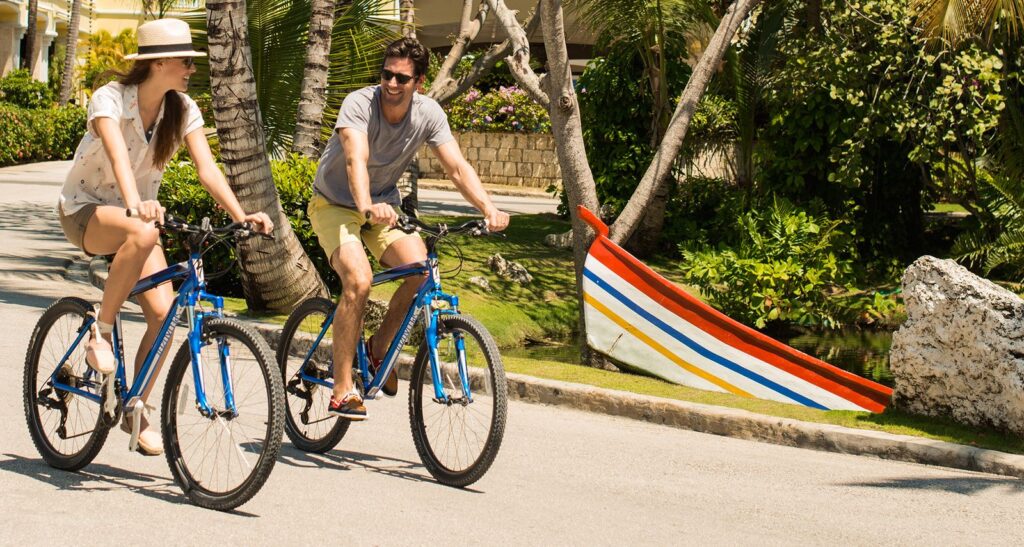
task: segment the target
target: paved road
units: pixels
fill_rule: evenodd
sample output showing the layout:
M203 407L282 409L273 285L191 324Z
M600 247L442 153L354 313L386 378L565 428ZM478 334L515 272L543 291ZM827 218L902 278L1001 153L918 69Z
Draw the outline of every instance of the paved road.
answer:
M1019 544L1024 542L1024 482L1004 477L748 442L551 407L511 402L506 441L492 470L469 490L455 490L435 484L419 463L410 436L403 389L398 399L370 402L371 422L355 425L339 448L323 456L302 454L285 442L281 457L263 491L234 514L215 513L188 505L172 481L164 458L147 458L127 452L127 435L115 430L94 463L78 474L54 470L42 463L27 434L21 401L21 378L25 347L34 322L53 297L67 293L97 297L97 291L82 281L62 277L66 262L77 254L62 238L49 212L57 187L3 184L0 189L0 388L0 459L0 544L39 544L63 537L77 544L106 544L126 540L141 544L309 544L313 542L391 544L450 542L480 544L666 544L670 543L757 544ZM136 522L152 528L140 534Z

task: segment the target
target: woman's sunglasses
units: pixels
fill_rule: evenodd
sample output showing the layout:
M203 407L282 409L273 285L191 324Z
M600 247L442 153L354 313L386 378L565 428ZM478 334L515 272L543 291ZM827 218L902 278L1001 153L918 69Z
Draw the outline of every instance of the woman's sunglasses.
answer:
M185 68L192 68L195 64L195 58L191 57L183 57L181 58L180 58Z
M393 78L397 80L399 84L405 85L409 82L414 79L414 76L404 74L400 73L395 73L390 71L384 68L381 72L381 80L384 82L388 82Z

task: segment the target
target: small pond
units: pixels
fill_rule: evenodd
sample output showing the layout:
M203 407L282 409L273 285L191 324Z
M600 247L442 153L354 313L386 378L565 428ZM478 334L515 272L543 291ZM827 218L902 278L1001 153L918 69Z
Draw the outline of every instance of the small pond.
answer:
M889 351L892 339L892 332L885 331L849 330L824 333L805 333L779 338L779 340L790 345L799 350L845 370L888 386L892 386L893 380L889 368ZM571 363L578 363L578 351L574 345L556 345L536 344L520 348L502 349L504 355Z

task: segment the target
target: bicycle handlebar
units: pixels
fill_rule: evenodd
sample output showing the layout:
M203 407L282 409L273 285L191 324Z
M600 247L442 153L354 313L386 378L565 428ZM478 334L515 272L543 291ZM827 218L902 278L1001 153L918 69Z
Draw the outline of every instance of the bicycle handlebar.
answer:
M489 235L502 237L506 235L498 232L492 232L488 230L486 219L474 219L457 226L451 227L443 223L435 225L428 224L418 219L403 215L399 215L395 228L407 233L423 232L436 237L443 237L447 235L467 232L473 236L485 236Z
M250 222L233 222L223 227L211 227L209 217L203 217L200 225L190 224L183 222L171 215L165 215L164 223L156 223L157 228L165 231L195 234L212 234L217 235L230 234L237 239L242 239L257 236L267 239L274 239L273 235L256 231ZM138 215L138 210L129 207L126 211L126 216L131 217Z

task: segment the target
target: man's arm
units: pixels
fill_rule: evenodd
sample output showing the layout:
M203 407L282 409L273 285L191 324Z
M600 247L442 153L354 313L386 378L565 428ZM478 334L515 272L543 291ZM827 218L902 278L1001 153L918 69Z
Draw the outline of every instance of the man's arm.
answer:
M391 206L387 204L373 204L369 189L369 176L367 166L369 155L369 148L367 134L357 129L349 128L340 129L350 190L357 210L366 217L368 221L374 224L385 224L394 225L397 220L397 215Z
M465 159L456 141L451 141L433 149L448 176L453 182L463 197L482 213L488 224L488 228L493 231L502 231L509 225L509 215L497 209L484 189L478 175L472 167Z

